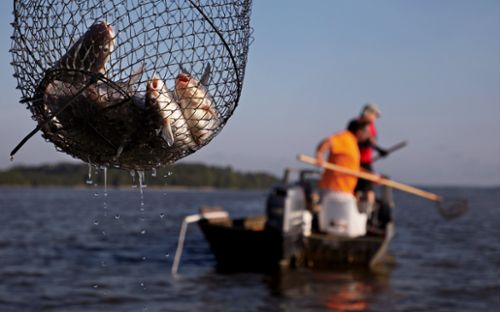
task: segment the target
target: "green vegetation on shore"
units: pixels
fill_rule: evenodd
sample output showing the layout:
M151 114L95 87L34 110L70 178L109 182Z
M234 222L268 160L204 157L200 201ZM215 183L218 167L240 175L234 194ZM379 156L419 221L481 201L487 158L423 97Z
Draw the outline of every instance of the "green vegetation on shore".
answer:
M208 166L203 164L187 164L181 163L157 169L156 177L152 176L152 171L145 171L145 181L148 186L164 186L203 187L246 189L265 189L279 181L275 176L265 173L245 173L234 171L229 167ZM85 164L78 164L60 163L52 165L30 166L18 166L6 171L0 171L0 185L7 186L74 186L85 185L89 175L89 166ZM133 184L133 178L128 171L116 169L107 169L107 186L129 186ZM93 183L104 184L104 170L92 167L92 177ZM138 176L136 175L134 184L138 184Z

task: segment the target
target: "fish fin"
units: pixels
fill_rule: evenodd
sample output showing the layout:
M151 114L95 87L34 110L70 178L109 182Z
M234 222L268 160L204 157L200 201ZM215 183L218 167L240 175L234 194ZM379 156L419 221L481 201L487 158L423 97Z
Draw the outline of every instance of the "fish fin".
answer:
M211 108L206 105L204 105L200 108L204 110L218 121L219 119L217 115Z
M174 142L174 138L170 124L171 122L169 118L165 118L167 119L163 121L163 126L161 130L162 136L166 142L167 142L168 146L172 146Z
M182 73L187 74L189 77L189 72L184 68L183 67L183 66L179 64L181 72Z
M210 76L211 73L210 62L208 62L204 72L200 80L200 83L205 86L207 86Z
M142 64L139 68L139 69L134 72L131 76L127 83L129 85L131 85L137 83L142 76L143 71L145 66L145 64Z

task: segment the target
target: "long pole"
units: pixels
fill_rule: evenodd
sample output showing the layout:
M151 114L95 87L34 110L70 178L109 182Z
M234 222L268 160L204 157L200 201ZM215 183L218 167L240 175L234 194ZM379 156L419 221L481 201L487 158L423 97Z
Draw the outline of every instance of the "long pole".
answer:
M323 162L320 166L324 168L340 172L361 178L367 180L390 186L394 188L426 198L435 201L442 202L443 198L435 194L427 192L417 188L412 187L407 185L383 178L377 175L353 170L327 162ZM298 160L314 165L318 165L315 158L310 157L303 155L298 155Z

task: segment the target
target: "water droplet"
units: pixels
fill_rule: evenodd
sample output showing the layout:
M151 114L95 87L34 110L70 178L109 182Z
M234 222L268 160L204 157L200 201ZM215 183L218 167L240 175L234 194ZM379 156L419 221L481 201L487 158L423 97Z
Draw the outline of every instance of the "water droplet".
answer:
M141 219L141 221L144 221L145 220L143 216Z
M141 232L141 234L145 234L145 230L143 229Z
M120 219L120 215L118 213L116 216L115 214L115 219Z
M146 260L146 256L141 257L144 259L142 260Z
M96 284L92 287L97 288L98 288L98 285Z
M142 286L144 286L144 283L139 284Z
M87 185L92 185L93 181L89 179L89 180L86 181Z
M168 193L164 192L163 191L163 195L166 195Z
M107 192L105 190L104 195L105 196L107 196Z
M103 231L103 235L105 235L105 231Z
M163 218L164 217L164 213L161 213L160 216L160 218Z
M104 292L104 295L107 295L107 292Z
M144 206L142 206L140 210L143 211L145 210Z
M106 263L104 262L102 262L102 266L106 266Z
M169 253L166 253L166 257L169 257Z
M12 156L10 156L10 161L13 161L14 159L14 157Z
M97 191L94 195L97 197L98 195Z
M107 212L104 212L104 216L107 216Z
M98 221L96 220L94 223L94 225L98 225Z

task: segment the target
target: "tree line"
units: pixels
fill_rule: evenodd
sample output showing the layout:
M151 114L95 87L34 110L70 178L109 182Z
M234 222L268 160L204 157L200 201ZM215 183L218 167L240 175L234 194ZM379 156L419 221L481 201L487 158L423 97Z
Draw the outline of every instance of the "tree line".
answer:
M272 185L279 182L278 178L270 174L261 172L251 173L246 173L235 171L230 167L209 166L195 163L191 164L180 163L163 168L157 168L156 172L151 170L144 172L145 182L148 186L165 186L204 187L246 189L263 189L268 188ZM5 171L0 171L0 185L7 186L29 186L33 187L46 186L75 186L84 185L88 182L104 184L104 172L102 168L91 167L87 164L58 163L51 165L29 166L17 166ZM134 178L131 173L125 170L115 169L106 169L107 186L122 186L139 185L139 178L136 172ZM91 177L89 181L89 171Z

